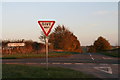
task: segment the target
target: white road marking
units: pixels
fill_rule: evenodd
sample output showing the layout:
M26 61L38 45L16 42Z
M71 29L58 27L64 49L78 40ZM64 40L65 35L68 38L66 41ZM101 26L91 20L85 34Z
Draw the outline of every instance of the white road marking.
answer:
M92 60L94 60L94 59L90 53L89 53Z
M83 63L73 63L76 64L85 64Z
M104 59L111 59L113 58L105 57L101 57Z
M107 64L99 64L102 65L109 65Z
M10 59L6 60L2 60L5 61L24 61L22 60L13 60Z
M22 64L20 63L4 63L7 64Z
M92 60L94 60L93 56L92 58L91 56Z
M91 65L92 64L96 64L94 63L47 63L50 64L74 64L72 65L76 64L74 65L78 64L79 65L80 64L81 65L85 64L84 65L86 64ZM47 64L45 63L0 63L1 64ZM98 64L101 65L105 65L106 66L110 64L107 64ZM111 64L112 65L119 65L117 64Z
M65 64L73 64L71 63L62 63Z
M54 64L62 64L60 63L51 63Z
M112 74L112 68L110 67L93 67L96 69L107 73ZM108 70L103 70L106 69Z
M36 63L25 63L28 64L38 64Z
M2 63L5 64L47 64L45 63ZM86 63L47 63L50 64L88 64Z
M47 64L45 63L39 63L42 64Z
M118 64L111 64L113 65L117 65L118 67Z

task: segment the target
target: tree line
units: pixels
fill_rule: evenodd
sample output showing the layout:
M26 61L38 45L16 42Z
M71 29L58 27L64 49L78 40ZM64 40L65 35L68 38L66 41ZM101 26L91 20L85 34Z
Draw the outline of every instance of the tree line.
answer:
M78 40L77 36L76 36L68 29L63 25L61 26L62 25L58 25L51 33L47 38L48 38L49 46L49 50L60 50L68 52L77 52L81 53L83 52L80 41ZM45 44L40 43L32 41L33 40L15 40L17 41L4 40L3 42L2 40L3 53L9 53L11 50L11 53L29 53L34 52L36 53L45 52ZM112 49L112 48L108 40L107 40L101 36L95 41L94 40L94 44L93 45L87 46L87 52L96 52L108 50ZM17 43L24 42L25 44L25 46L23 47L13 47L6 51L6 49L3 49L7 47L7 43L11 43L13 42ZM46 36L42 33L41 34L39 37L39 38L42 42L46 42L45 41Z
M5 54L10 54L23 53L27 53L25 54L30 53L36 53L45 52L45 48L44 50L45 46L45 45L41 43L35 42L31 40L23 40L25 41L21 40L15 40L11 41L9 40L6 40L2 41L2 53ZM25 43L25 46L20 47L18 46L12 47L8 47L7 44L9 43Z
M82 53L83 52L81 47L80 42L76 36L68 29L63 25L62 26L58 25L49 36L48 39L49 37L49 41L50 45L49 45L51 49L58 50L60 49L61 50L72 52L78 52ZM101 36L99 37L98 38L94 43L93 45L87 46L87 52L97 52L101 51L110 50L112 48L108 40L107 40ZM42 33L40 37L39 37L41 41L42 41L46 42L45 41L46 36Z

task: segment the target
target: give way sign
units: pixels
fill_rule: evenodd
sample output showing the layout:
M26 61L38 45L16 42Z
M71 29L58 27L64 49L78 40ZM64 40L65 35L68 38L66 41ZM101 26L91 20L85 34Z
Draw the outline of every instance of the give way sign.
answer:
M45 35L46 35L47 37L50 32L55 22L56 21L38 21L38 23L42 29Z

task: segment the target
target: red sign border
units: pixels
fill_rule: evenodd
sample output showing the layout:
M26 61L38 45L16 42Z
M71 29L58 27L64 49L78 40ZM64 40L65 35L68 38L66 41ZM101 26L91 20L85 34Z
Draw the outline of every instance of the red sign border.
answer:
M55 21L38 21L38 23L42 29L45 35L46 35L47 37L50 32L52 28L55 23ZM46 33L43 27L40 23L41 22L53 22L53 23L50 28L48 32Z

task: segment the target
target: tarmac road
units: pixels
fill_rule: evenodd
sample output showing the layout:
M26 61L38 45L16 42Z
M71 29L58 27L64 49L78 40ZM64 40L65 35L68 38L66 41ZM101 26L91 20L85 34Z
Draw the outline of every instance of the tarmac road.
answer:
M103 55L96 53L86 53L82 54L76 54L69 57L64 57L50 58L48 60L49 63L99 63L97 64L102 63L103 63L107 64L105 63L110 64L118 64L120 60L120 58L116 58ZM3 58L2 63L42 63L46 62L46 59L44 58L29 58L25 59L4 59Z
M118 63L120 59L120 58L116 58L103 55L96 53L84 53L82 54L76 54L69 57L64 57L54 58L50 58L48 59L49 61L48 65L51 66L57 66L61 67L70 68L76 70L81 71L88 74L92 74L100 78L116 78L120 77L117 75L120 74L120 72L118 70L119 63ZM3 59L2 62L4 64L20 64L35 65L40 66L38 65L42 66L40 65L46 65L46 59L44 58L31 58L29 59Z

